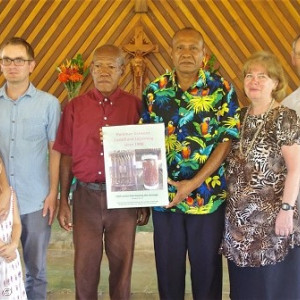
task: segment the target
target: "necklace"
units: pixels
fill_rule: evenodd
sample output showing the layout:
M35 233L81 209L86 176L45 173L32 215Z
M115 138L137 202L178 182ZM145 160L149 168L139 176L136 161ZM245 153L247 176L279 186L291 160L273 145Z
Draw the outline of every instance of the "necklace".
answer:
M244 130L250 110L252 106L250 105L247 110L245 115L243 125L241 129L241 134L239 147L240 155L245 158L247 158L249 153L252 149L256 140L264 125L268 115L275 101L273 98L266 112L265 117L261 123L258 127L249 145L246 149L246 151L243 151L244 137Z

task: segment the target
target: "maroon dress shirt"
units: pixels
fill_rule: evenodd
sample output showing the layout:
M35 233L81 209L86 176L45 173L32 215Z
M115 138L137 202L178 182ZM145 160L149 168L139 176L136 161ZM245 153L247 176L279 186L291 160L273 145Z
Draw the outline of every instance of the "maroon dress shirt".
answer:
M94 89L73 99L64 109L58 130L57 136L53 148L63 154L72 156L72 171L74 176L79 180L85 182L104 182L105 178L104 163L103 146L100 141L99 132L99 128L106 126L111 126L137 124L140 118L141 106L141 102L139 98L118 88L110 97L104 97L95 87Z

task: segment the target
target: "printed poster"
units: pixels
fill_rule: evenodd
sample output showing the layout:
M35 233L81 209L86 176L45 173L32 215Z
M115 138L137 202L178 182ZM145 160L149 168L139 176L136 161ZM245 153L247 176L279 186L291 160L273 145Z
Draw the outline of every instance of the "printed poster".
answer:
M144 207L161 206L165 206L169 203L168 199L167 180L167 173L165 149L165 130L163 122L158 124L129 125L121 126L111 126L102 128L106 179L107 205L109 209L116 208Z

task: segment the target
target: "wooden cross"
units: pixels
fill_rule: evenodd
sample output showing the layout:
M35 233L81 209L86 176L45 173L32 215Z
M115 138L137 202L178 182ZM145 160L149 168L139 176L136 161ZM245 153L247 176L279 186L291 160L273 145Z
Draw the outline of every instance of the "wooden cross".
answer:
M149 41L147 42L144 34L143 27L139 26L135 30L135 34L133 40L128 44L123 46L123 50L130 54L130 55L134 57L130 60L131 69L134 78L133 83L133 93L137 96L141 98L143 89L144 81L144 76L146 69L146 63L144 57L149 53L154 52L158 52L158 45L153 44Z
M143 27L139 26L135 28L135 34L133 39L131 43L128 44L123 46L123 49L127 52L133 55L138 51L142 52L142 57L151 52L158 52L158 45L155 45L150 42L147 42L144 36Z

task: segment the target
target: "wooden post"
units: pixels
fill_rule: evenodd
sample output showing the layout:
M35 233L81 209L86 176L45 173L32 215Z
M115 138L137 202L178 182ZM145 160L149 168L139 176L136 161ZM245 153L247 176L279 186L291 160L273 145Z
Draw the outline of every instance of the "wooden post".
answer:
M148 11L147 1L145 0L135 0L135 13L147 13Z

